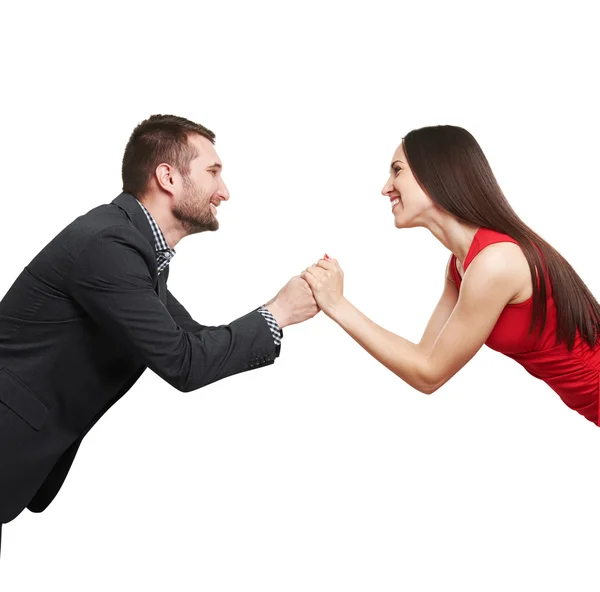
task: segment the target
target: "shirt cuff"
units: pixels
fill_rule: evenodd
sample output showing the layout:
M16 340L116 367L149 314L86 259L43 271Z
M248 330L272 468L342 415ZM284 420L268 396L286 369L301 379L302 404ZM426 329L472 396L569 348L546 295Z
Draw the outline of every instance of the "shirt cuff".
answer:
M271 312L263 306L258 308L258 311L265 319L273 336L275 346L279 346L281 343L281 339L283 336L283 332Z

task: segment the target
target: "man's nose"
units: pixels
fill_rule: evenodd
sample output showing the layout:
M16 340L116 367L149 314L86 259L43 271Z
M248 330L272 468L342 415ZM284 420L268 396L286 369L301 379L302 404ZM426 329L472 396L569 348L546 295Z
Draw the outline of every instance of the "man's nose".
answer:
M217 193L221 199L225 201L229 200L230 196L228 189L224 182L223 182L221 178L217 189Z

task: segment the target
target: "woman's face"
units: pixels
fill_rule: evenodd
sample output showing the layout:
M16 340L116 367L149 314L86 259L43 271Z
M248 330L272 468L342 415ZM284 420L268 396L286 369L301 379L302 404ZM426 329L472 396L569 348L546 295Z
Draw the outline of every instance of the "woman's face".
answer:
M390 175L381 193L389 198L396 228L407 228L425 226L425 222L428 212L435 208L435 204L423 190L417 182L407 162L402 143L394 153L390 167Z

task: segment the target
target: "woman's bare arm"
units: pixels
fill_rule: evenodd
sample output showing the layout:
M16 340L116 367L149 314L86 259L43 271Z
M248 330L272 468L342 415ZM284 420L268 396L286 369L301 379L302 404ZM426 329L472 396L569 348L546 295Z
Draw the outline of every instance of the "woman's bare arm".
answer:
M453 311L458 300L459 291L450 273L450 267L451 257L447 264L444 282L444 288L441 296L431 316L418 346L426 354L430 353L437 338Z
M343 273L335 260L319 262L318 267L312 267L303 274L311 286L322 310L335 321L370 354L412 387L426 394L433 393L465 365L484 344L505 307L521 288L520 261L509 243L498 243L485 248L473 261L464 275L456 304L434 340L433 335L442 323L449 307L450 297L445 298L438 314L434 311L434 319L430 320L431 330L426 330L425 347L420 347L374 323L342 296Z

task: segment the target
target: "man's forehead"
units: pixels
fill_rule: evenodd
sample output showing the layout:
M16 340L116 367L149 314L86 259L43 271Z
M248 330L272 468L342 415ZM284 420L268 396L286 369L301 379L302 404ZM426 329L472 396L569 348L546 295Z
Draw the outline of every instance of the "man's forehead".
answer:
M196 159L203 164L215 164L222 165L214 146L208 139L196 134L189 138L189 142L195 147L198 155Z

